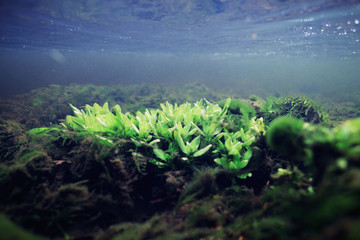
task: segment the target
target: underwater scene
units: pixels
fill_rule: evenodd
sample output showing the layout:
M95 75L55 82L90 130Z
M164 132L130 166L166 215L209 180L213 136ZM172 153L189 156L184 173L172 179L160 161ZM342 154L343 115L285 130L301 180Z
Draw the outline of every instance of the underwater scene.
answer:
M0 2L0 240L33 240L50 239L61 240L260 240L265 239L360 240L360 2L356 0L54 0L5 0Z

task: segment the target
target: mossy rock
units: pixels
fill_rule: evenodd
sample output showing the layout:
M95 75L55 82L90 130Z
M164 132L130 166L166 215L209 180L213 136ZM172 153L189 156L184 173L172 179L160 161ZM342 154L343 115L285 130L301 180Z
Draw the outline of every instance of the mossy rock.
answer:
M313 100L305 97L286 97L281 99L282 103L279 105L282 110L281 115L288 115L292 117L304 120L305 122L314 123L316 124L321 123L325 125L329 125L330 121L328 114L323 108L323 107Z

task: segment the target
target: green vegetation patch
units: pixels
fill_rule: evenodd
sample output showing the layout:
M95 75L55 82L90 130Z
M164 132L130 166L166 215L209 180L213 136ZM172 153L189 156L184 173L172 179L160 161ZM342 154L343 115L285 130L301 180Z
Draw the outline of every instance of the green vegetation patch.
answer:
M25 127L16 122L0 120L1 155L0 174L0 210L13 221L26 229L52 238L79 239L294 239L356 239L359 233L359 194L360 124L359 119L349 120L333 128L328 127L329 119L325 111L316 102L304 97L269 98L265 100L255 96L245 99L228 98L215 103L219 95L209 95L206 101L194 93L208 94L208 89L194 83L181 89L182 94L170 96L172 92L163 88L144 85L125 88L82 86L67 87L53 86L44 90L44 94L33 94L27 104L31 105L29 116L35 121L31 125L24 121ZM59 125L39 124L54 119L56 123L59 118L63 119ZM55 101L50 94L54 90L64 93L53 94L59 101ZM45 126L27 131L32 125ZM85 105L86 102L98 102L92 105ZM57 112L54 106L61 106ZM8 221L1 216L1 221Z
M176 162L183 164L193 163L210 164L208 159L212 159L217 164L226 169L236 172L246 167L252 155L251 145L256 141L258 137L265 133L265 128L262 118L250 117L234 130L227 127L226 122L232 117L227 113L232 100L228 99L222 108L217 104L204 99L193 104L185 103L180 105L167 103L161 105L161 109L147 109L143 112L132 114L128 112L123 113L120 105L115 105L111 111L107 102L102 107L96 103L92 106L86 104L85 109L79 109L71 105L74 115L68 115L60 128L54 127L49 129L43 128L30 130L33 134L50 132L51 129L65 132L74 132L83 137L92 137L101 144L108 147L118 144L119 139L131 140L138 147L143 147L153 150L143 152L150 158L150 162L161 168L176 169ZM241 178L245 178L252 175L248 172L237 175Z

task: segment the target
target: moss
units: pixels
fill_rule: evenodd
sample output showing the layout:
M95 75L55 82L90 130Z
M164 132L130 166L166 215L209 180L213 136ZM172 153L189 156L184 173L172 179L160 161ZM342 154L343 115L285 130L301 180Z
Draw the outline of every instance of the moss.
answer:
M125 239L140 240L154 239L155 240L165 240L169 239L176 240L181 240L186 239L190 240L203 239L207 237L211 233L215 231L202 228L190 228L186 230L183 229L183 226L175 225L172 222L170 216L162 215L158 215L160 216L155 216L141 224L139 223L125 223L112 226L105 232L100 234L97 239L104 240L108 239L119 240Z
M14 121L8 121L0 119L0 157L1 161L8 160L12 160L23 147L28 143L28 139L26 134L25 129L21 124Z
M280 104L282 109L282 115L286 114L292 117L304 120L306 122L313 123L317 123L315 124L321 123L324 125L329 125L330 121L328 114L323 108L323 107L313 100L305 97L288 97L284 98L281 98L282 103Z
M346 157L353 158L358 158L360 155L360 118L355 119L349 120L344 123L336 128L335 131L335 141L336 147L344 154L348 156Z
M273 149L278 152L290 156L302 156L304 149L304 122L298 119L287 117L279 117L271 123L267 132L266 137L268 145Z
M179 198L179 201L180 205L204 198L208 197L217 193L218 191L216 183L216 175L218 171L219 170L214 170L208 169L210 170L200 171L195 175L193 180L192 180L191 184L188 185Z
M222 227L224 223L226 215L222 213L223 206L221 202L213 199L214 200L202 201L198 202L192 207L187 211L187 220L188 228L207 228L214 229Z

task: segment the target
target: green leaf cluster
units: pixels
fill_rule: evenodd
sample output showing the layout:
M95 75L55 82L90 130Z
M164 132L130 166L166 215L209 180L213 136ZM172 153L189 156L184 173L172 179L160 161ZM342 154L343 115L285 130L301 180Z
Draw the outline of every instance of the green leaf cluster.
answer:
M214 161L218 164L229 170L238 171L246 167L251 159L252 155L251 145L256 141L259 135L265 134L265 126L262 118L256 119L254 116L249 122L248 129L246 132L243 127L239 131L233 132L223 132L216 137L217 145L216 143L217 148L212 153L219 153L220 157L216 158ZM251 173L242 173L237 176L241 178L246 178L247 176L251 176Z
M84 109L79 109L71 105L74 115L68 115L62 125L62 132L75 132L78 136L93 137L103 145L110 146L117 144L119 139L129 139L138 147L150 147L151 151L148 155L151 162L159 167L168 167L173 168L175 159L190 163L199 158L214 159L215 163L229 170L237 171L246 167L252 155L251 144L255 142L258 135L266 133L262 118L253 117L247 121L247 125L235 130L227 128L226 122L231 116L227 113L232 99L228 98L222 107L203 99L192 104L187 102L180 105L167 102L160 105L160 109L151 110L147 109L143 112L131 113L123 113L119 105L115 105L111 110L106 102L102 107L96 103L92 106L86 105ZM33 133L48 131L46 129L32 130ZM251 175L247 173L243 177Z
M232 98L229 107L229 111L233 114L241 116L237 121L238 121L240 126L244 127L248 127L246 126L249 125L250 120L256 115L256 111L246 100L242 99L238 99ZM219 103L220 106L223 106L226 102L225 100L221 100Z
M85 106L85 110L76 108L72 105L70 105L73 111L74 116L68 115L65 122L61 124L65 129L73 131L82 132L86 135L93 135L100 139L105 144L113 144L112 139L117 138L130 138L137 135L138 128L134 128L133 123L137 120L134 116L128 113L123 114L119 105L113 106L114 113L110 110L107 101L102 107L96 103L92 106L88 105Z
M250 95L250 100L254 101L258 106L257 112L258 110L258 115L260 115L263 117L265 124L269 124L272 120L284 113L281 110L283 102L281 98L276 98L272 96L270 96L265 100L261 98L254 95L252 95L251 97Z

